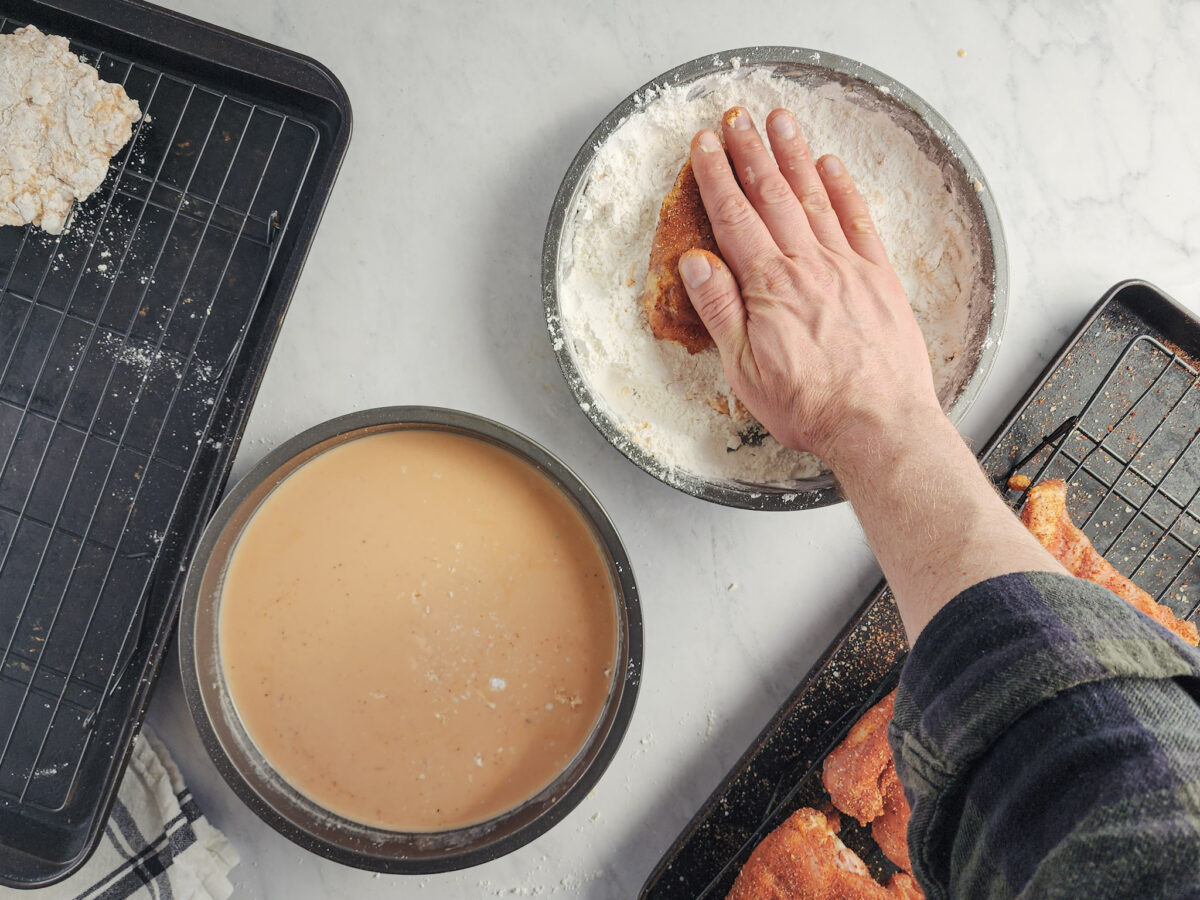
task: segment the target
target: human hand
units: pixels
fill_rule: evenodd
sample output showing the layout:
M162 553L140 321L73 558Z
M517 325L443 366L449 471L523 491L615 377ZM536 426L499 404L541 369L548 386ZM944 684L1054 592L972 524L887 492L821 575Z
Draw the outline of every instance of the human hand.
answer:
M923 416L941 415L924 340L903 290L854 183L839 160L827 155L815 164L791 112L777 109L768 116L767 128L775 159L768 153L747 111L738 107L723 116L723 136L738 177L714 132L702 130L692 141L690 161L724 261L703 250L690 250L680 258L679 271L691 300L720 351L727 379L736 395L777 440L790 447L817 453L837 472L844 447L877 440Z
M791 113L775 109L766 123L777 166L744 109L734 108L723 116L723 135L738 178L715 134L703 130L692 141L691 162L724 262L704 251L690 250L680 258L679 271L692 302L720 350L727 378L736 394L777 439L790 447L814 451L830 466L857 515L893 591L911 643L935 613L962 590L985 579L1018 571L1064 571L1012 514L984 476L974 456L941 411L922 334L856 187L838 160L825 156L815 166ZM927 490L929 472L936 472L937 490Z

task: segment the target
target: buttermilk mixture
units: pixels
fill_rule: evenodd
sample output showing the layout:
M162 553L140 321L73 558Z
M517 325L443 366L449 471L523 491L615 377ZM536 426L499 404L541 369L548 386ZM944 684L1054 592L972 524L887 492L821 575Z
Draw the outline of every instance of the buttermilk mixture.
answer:
M616 649L615 595L606 556L573 503L533 467L505 451L475 438L429 430L403 430L362 437L319 455L288 476L257 509L239 539L222 585L219 620L221 663L238 716L265 759L293 787L328 810L358 822L398 831L436 831L476 824L513 808L541 791L571 762L591 734L609 695Z

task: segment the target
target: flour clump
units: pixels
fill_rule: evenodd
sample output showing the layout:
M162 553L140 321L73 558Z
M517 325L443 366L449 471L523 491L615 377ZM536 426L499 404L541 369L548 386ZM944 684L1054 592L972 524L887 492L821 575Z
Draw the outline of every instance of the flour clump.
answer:
M70 52L67 38L44 34L31 25L0 37L0 225L36 225L53 235L63 232L74 201L85 199L103 183L112 156L130 139L133 124L140 116L140 108L119 85L101 81L97 70Z

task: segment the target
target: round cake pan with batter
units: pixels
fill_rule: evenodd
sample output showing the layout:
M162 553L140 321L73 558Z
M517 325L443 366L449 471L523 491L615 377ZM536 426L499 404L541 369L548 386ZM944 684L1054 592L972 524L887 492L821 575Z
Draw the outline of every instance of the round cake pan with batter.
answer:
M180 626L180 663L185 695L205 746L221 774L243 801L277 831L309 850L334 861L380 872L419 874L461 869L497 858L526 844L558 822L588 794L613 758L630 722L639 685L642 662L642 623L637 588L620 538L596 498L560 460L536 443L498 423L466 413L429 407L389 407L354 413L320 424L290 439L268 455L226 495L202 537L185 583ZM403 832L356 822L322 807L285 780L255 744L239 716L222 663L221 618L222 584L241 535L276 487L310 460L357 439L398 430L434 431L480 441L529 466L568 502L587 525L608 569L616 629L616 643L608 692L595 724L579 752L550 784L520 804L482 823L439 831Z

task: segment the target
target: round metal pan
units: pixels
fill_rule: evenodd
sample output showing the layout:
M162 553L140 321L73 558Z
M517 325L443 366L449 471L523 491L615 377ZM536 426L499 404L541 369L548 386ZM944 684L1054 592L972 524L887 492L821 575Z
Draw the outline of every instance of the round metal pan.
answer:
M333 419L299 434L270 453L226 495L203 535L186 580L179 631L181 672L186 699L205 746L221 774L240 798L274 829L308 850L340 863L380 872L418 874L461 869L494 859L525 845L559 821L587 795L612 759L629 725L640 681L642 661L642 623L637 589L621 539L594 495L562 462L540 445L499 423L466 413L438 408L410 406L372 409ZM322 452L368 434L401 429L437 430L468 436L496 446L533 466L569 498L590 525L609 562L617 621L617 647L611 691L593 732L577 756L551 785L513 810L478 825L435 833L405 833L364 825L329 812L292 788L259 752L240 721L229 694L221 664L218 628L222 577L243 528L273 489L295 470Z
M958 135L930 105L899 82L862 63L833 54L797 47L759 46L711 54L680 65L639 88L610 112L587 138L566 172L552 207L544 239L542 262L542 297L551 342L563 374L585 414L605 438L635 464L663 482L695 497L730 506L760 510L795 510L830 505L841 500L831 474L784 484L762 484L703 477L668 465L636 443L612 417L586 381L575 360L569 330L561 315L558 288L572 239L575 212L598 151L611 134L644 105L646 97L668 86L687 85L718 73L763 66L776 75L815 87L835 81L853 90L857 103L884 110L911 133L920 148L941 168L947 190L955 191L967 209L981 272L970 299L967 350L942 400L951 420L957 423L974 401L995 359L1007 310L1008 279L1006 246L999 214L980 167Z

